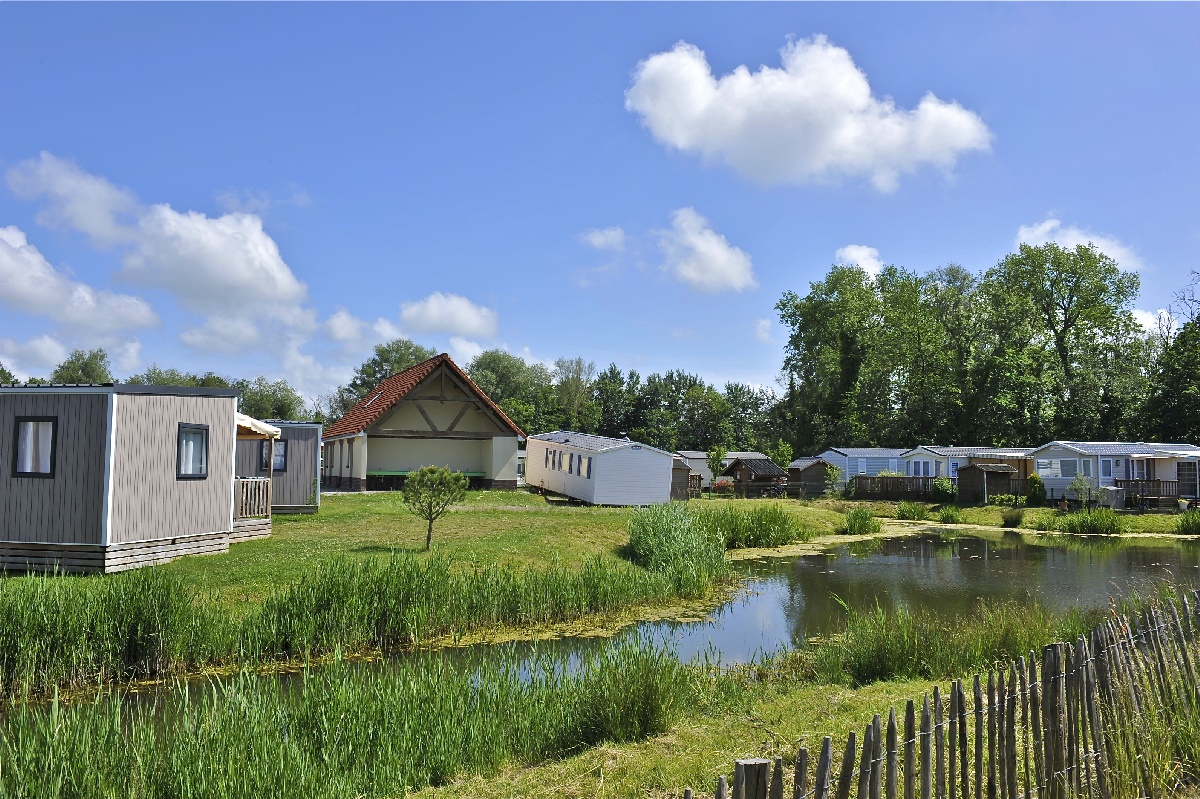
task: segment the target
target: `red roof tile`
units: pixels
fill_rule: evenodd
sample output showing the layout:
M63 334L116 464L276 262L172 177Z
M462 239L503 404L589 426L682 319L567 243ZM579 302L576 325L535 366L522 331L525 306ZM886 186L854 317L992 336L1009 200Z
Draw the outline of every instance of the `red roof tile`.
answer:
M368 428L440 367L444 364L484 402L500 421L520 437L526 436L445 352L384 379L342 417L327 427L322 435L324 439L357 434Z

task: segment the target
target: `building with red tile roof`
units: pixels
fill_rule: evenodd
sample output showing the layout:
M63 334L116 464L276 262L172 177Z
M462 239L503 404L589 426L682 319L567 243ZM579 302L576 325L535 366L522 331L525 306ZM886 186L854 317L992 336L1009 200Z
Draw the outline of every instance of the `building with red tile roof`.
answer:
M409 472L428 465L445 466L471 477L472 488L515 488L517 484L517 449L525 435L445 352L386 378L339 419L328 426L323 434L324 452L322 486L329 489L382 490L399 488Z

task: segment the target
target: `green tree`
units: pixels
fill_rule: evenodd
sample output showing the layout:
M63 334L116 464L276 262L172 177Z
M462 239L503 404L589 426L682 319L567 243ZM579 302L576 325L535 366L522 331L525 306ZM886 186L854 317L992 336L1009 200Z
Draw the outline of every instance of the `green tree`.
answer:
M766 453L771 460L786 471L793 458L793 450L791 445L784 441L779 441L772 447Z
M727 451L723 447L717 446L707 451L706 456L706 464L713 476L714 483L724 467L723 461L727 455Z
M232 387L230 381L225 378L210 371L203 374L190 373L172 368L163 369L156 364L152 364L143 373L131 375L125 382L132 384L145 385L167 385L191 387L220 388Z
M1200 320L1194 319L1185 324L1159 358L1145 407L1146 439L1151 440L1173 442L1194 442L1200 439Z
M475 383L525 432L533 434L559 429L560 418L551 372L541 363L528 363L523 359L498 348L477 355L467 367L467 372Z
M756 388L743 383L726 383L722 393L730 408L729 418L731 429L729 442L734 446L743 450L758 450L766 446L766 442L778 437L782 434L775 429L775 408L779 403L779 399L769 388L761 387Z
M4 367L3 363L0 363L0 384L16 383L16 378L8 369Z
M676 429L678 437L675 448L693 450L706 450L715 446L727 447L731 443L733 428L730 419L733 411L725 397L710 386L696 385L685 391L678 404Z
M305 402L298 392L284 379L270 381L262 375L252 381L243 379L234 381L232 385L238 392L238 409L243 413L259 419L271 419L294 420L303 418L306 411Z
M585 432L593 432L596 428L598 413L592 397L592 387L596 372L595 363L579 357L574 358L560 358L556 360L554 373L555 383L555 391L559 404L564 428Z
M453 505L464 500L469 483L467 476L444 467L426 466L410 473L406 476L401 495L402 500L410 512L427 521L426 551L430 550L435 520L439 518Z
M55 367L48 380L53 383L78 384L101 384L114 382L109 357L103 348L88 350L74 349L64 361Z
M372 356L357 368L349 384L338 388L328 400L327 407L330 418L339 418L378 385L381 381L394 374L436 356L436 351L418 344L406 338L398 338L388 342L376 345Z
M628 433L635 425L631 424L631 415L637 400L636 391L631 392L630 387L636 380L637 372L631 372L629 383L615 362L597 376L593 384L593 398L597 412L596 433L612 437L620 437Z

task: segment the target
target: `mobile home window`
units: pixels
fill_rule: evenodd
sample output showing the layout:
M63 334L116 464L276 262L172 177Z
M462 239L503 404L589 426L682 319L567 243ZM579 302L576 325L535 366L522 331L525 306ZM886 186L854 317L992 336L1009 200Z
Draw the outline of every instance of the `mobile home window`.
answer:
M209 429L207 425L188 424L180 423L178 430L178 444L177 479L206 479L208 475L208 439Z
M1060 461L1060 473L1063 478L1074 478L1078 470L1078 461L1074 459L1064 459Z
M264 472L270 470L277 471L286 471L287 457L287 440L265 440L261 442L260 459L260 470ZM272 459L273 463L269 463L268 459Z
M574 474L575 457L575 453L570 453L568 460L568 474Z
M547 470L549 468L550 458L550 451L548 448L545 451L544 462L544 466Z
M1103 459L1101 462L1101 476L1105 478L1111 478L1113 475L1113 461L1110 459Z
M587 479L592 479L592 461L593 459L590 455L587 459L587 466L586 475Z
M57 417L16 417L13 475L17 477L53 478L56 464L55 452Z
M1080 459L1080 469L1083 476L1088 478L1092 477L1092 461L1087 459Z

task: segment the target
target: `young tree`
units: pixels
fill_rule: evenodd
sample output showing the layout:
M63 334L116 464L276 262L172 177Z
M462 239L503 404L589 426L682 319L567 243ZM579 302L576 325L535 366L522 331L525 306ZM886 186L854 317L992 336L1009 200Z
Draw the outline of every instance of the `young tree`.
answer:
M723 462L728 452L722 446L717 446L707 452L706 463L712 475L712 480L715 484L723 468Z
M468 476L452 471L447 467L427 466L409 473L405 480L401 495L403 502L410 511L427 522L426 552L431 546L434 522L448 510L450 506L462 501L465 496L469 481Z
M793 458L793 448L787 441L778 441L776 445L768 450L767 454L770 459L786 471Z
M0 363L0 384L16 383L16 377L8 370L4 367L3 363Z
M74 349L63 362L56 366L49 378L51 383L82 384L114 383L109 356L103 348L88 350Z

